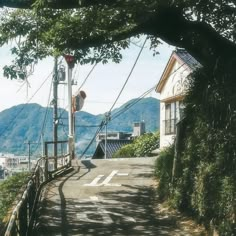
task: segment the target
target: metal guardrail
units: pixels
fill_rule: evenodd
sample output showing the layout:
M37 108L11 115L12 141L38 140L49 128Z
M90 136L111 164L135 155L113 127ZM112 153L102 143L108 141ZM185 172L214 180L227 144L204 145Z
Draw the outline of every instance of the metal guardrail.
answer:
M43 157L38 160L36 165L32 174L25 190L20 200L14 208L7 226L4 236L29 236L32 229L35 215L36 207L41 190L43 185L50 181L52 179L59 173L63 173L63 171L70 167L71 163L71 159L69 154L65 154L58 157L57 158L53 157L48 157L48 153L46 152L47 155ZM49 142L50 145L53 142Z

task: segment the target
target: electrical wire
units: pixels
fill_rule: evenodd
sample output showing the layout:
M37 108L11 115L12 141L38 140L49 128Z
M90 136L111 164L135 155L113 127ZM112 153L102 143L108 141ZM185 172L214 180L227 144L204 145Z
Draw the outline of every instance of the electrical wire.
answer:
M116 113L113 114L112 117L111 121L115 119L122 114L132 107L134 105L137 103L150 93L156 88L156 85L154 85L154 86L150 88L150 89L146 91L140 96L131 103L130 103L126 106L125 107L125 108L121 110ZM182 63L178 68L168 75L170 76L174 74L175 73L187 63L191 58L189 57L186 62Z
M147 41L147 36L146 39L145 39L143 44L134 63L128 76L118 95L115 101L111 107L109 111L110 113L111 111L114 107L123 91L130 77L133 72L134 68L135 68L138 61L142 52Z
M85 84L87 80L90 76L93 71L97 65L99 63L95 63L95 64L89 72L82 83L78 89L79 91L81 89L84 84ZM58 118L58 120L61 119L62 116L68 107L69 106L66 106L63 111Z
M110 113L116 104L126 85L133 72L133 71L136 66L142 52L146 43L147 39L146 37L142 46L134 63L129 74L128 75L125 82L122 87L116 99L110 109L109 112ZM107 118L106 116L104 121L103 119L98 129L93 137L91 141L85 149L81 156L81 159L83 156L87 151L92 144L98 133L102 130L105 125L107 125ZM94 67L95 69L96 63L92 69L93 71Z
M40 142L41 144L42 145L43 145L40 141L41 137L42 136L44 135L45 127L46 127L46 123L48 116L50 101L52 91L53 79L55 78L53 78L55 75L52 78L52 79L50 85L48 98L47 105L43 121L41 130L37 143L37 145L33 153L34 154L37 150L39 146ZM62 61L62 57L61 59L58 64L60 64ZM53 73L52 71L49 76Z
M82 160L82 158L88 150L94 141L97 136L100 132L104 126L104 120L102 120L99 126L99 127L95 133L93 137L83 152L80 157Z
M97 65L98 64L97 61L89 72L87 76L86 76L84 80L80 86L78 90L80 90L86 82L89 77Z
M118 112L113 114L111 120L109 121L112 121L124 113L132 107L139 102L146 96L151 92L153 91L155 87L152 87L152 88L143 93L141 96L136 99L134 99L134 101L126 105L123 109L118 111Z
M25 108L25 106L22 106L22 107L18 113L17 111L17 113L9 123L7 126L0 135L1 138L5 132L14 124L14 122L16 119L21 113ZM52 71L46 78L35 92L31 97L25 104L24 102L24 105L28 104L34 97L46 82L52 74Z
M73 127L82 128L87 128L100 127L100 125L76 125ZM63 122L60 124L58 125L64 125L64 126L68 127L68 125L63 124Z
M43 144L40 141L42 135L44 135L45 127L46 127L46 123L48 116L50 101L52 91L52 87L53 81L52 79L50 86L48 99L47 106L44 117L40 133L37 143L37 145L32 155L35 153L36 153L36 152L38 148L40 143Z
M111 120L111 121L115 119L125 112L141 100L147 95L151 92L156 88L156 85L155 85L152 87L141 95L141 96L134 100L135 101L129 104L123 109L118 112L113 114ZM80 157L82 158L92 144L97 135L103 128L106 124L106 122L107 121L103 120L100 125L95 134L88 145L85 149L81 156ZM187 61L182 64L175 70L168 76L170 76L175 73L187 63L191 58L188 58ZM116 102L118 99L125 86L126 85L124 85L121 90L120 95L119 93L118 97L112 106L110 110L111 113L112 108L115 106ZM144 42L143 46L140 51L141 51L138 56L139 57L141 53L144 46L145 46L145 42ZM133 71L134 67L133 65L133 67L131 71ZM134 65L137 63L137 58L136 61ZM130 72L129 77L131 74Z

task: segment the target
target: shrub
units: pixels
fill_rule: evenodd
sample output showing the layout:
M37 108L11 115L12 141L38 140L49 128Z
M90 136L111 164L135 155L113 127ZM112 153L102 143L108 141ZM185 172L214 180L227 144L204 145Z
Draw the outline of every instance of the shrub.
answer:
M113 158L126 157L135 157L135 152L134 145L132 144L129 144L125 145L116 152L113 154Z
M208 227L213 224L218 231L220 236L229 236L236 235L236 135L236 94L232 88L236 88L235 69L226 74L219 71L212 73L206 68L202 68L192 75L189 92L185 100L186 105L183 134L179 142L181 147L178 165L178 174L173 186L169 187L171 179L167 170L167 165L164 161L168 162L163 158L158 165L158 175L160 179L159 187L163 198L169 197L174 206L181 210L187 211L194 214L198 219Z
M16 197L20 192L20 190L26 183L28 179L29 175L28 171L27 173L19 173L10 177L6 180L3 181L0 185L0 221L2 221L5 216L6 216L8 211L11 207L13 203L16 199Z
M152 156L151 152L159 147L159 132L155 132L157 133L147 133L142 135L135 139L133 143L131 144L125 145L119 149L116 153L113 154L113 158L126 157L137 157L148 156Z
M160 200L162 200L167 199L170 195L170 191L172 175L172 171L174 155L174 147L173 145L169 147L168 147L162 151L161 152L159 156L156 160L155 165L155 175L157 178L159 182L158 187L158 193Z

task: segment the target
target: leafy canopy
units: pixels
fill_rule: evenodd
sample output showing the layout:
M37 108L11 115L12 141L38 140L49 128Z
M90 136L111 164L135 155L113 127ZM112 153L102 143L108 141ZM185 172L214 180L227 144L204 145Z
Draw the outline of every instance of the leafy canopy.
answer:
M38 0L14 0L10 1L2 1L4 6L22 8L20 9L3 8L1 12L0 35L0 45L3 45L15 39L15 45L12 49L15 59L12 65L5 68L5 76L12 78L19 78L24 79L32 70L31 65L48 56L72 53L81 64L101 62L106 63L110 60L118 63L122 58L122 50L130 46L132 37L139 37L146 34L151 42L150 47L156 51L160 39L177 46L186 48L194 57L204 64L215 64L214 58L230 52L233 56L235 37L235 16L236 9L235 2L231 0L146 0L139 1L123 0L75 0L71 1L61 0L54 1Z

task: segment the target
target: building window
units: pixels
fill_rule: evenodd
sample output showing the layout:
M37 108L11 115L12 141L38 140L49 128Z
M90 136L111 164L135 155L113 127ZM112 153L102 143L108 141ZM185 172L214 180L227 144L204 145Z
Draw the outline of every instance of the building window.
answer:
M179 105L175 102L171 102L173 103L169 103L165 104L165 114L164 127L164 132L166 135L171 134L175 134L176 132L176 122L178 114L177 111L178 113L177 105Z

